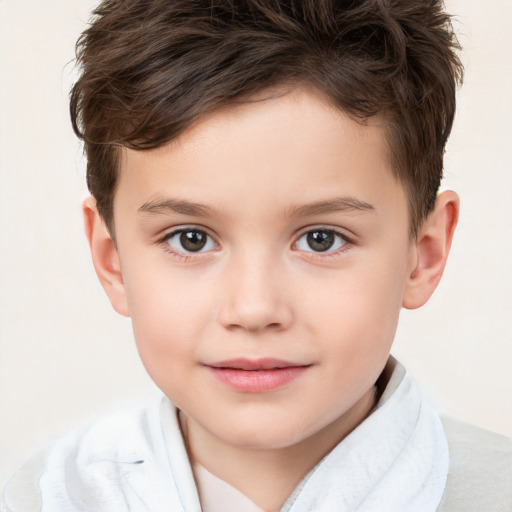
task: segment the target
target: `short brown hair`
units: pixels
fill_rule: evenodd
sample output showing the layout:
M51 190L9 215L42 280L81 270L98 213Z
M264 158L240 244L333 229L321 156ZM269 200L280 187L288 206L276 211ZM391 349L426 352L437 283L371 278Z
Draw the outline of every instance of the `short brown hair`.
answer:
M113 229L112 211L121 147L143 150L159 147L182 133L201 117L219 108L281 84L313 86L328 97L339 108L361 121L380 114L388 123L387 134L393 170L409 196L412 236L432 209L442 176L445 145L453 123L456 87L462 78L462 66L456 53L459 47L448 15L444 12L442 0L103 0L94 12L92 22L77 41L77 60L82 72L71 92L71 115L74 129L85 145L88 186L109 229Z

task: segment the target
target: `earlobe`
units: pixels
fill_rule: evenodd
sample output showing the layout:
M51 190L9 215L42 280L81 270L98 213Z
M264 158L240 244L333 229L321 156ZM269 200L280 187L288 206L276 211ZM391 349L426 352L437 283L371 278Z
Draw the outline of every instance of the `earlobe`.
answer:
M94 197L88 197L83 203L84 224L86 236L88 240L94 267L100 281L115 310L120 314L124 316L130 316L122 274L120 261L117 249L97 209Z
M452 191L446 191L438 195L434 209L429 215L420 230L417 238L412 249L410 273L405 287L402 305L408 309L415 309L425 304L434 292L442 276L450 249L458 219L459 209L459 199L456 193Z

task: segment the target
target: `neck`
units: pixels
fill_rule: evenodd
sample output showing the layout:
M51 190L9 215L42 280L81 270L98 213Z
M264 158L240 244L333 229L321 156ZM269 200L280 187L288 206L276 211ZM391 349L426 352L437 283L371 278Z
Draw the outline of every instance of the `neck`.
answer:
M216 476L236 488L265 511L277 511L310 470L344 438L365 419L376 403L376 388L372 387L352 408L339 418L313 435L294 445L273 449L258 449L242 447L227 443L215 437L180 411L180 419L191 463L199 463Z

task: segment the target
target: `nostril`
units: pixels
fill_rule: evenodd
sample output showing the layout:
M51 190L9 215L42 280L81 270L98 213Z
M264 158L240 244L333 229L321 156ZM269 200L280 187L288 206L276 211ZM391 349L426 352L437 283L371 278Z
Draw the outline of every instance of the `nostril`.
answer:
M254 322L255 323L245 322L234 322L232 323L225 324L225 328L232 331L241 330L256 334L266 331L278 331L283 329L283 324L279 322L263 323L265 322L260 323Z
M289 326L293 316L290 303L275 289L273 294L266 290L255 290L247 286L242 289L238 288L236 292L231 289L220 306L218 312L218 321L225 328L229 330L243 330L253 333L268 331L276 332L284 329Z

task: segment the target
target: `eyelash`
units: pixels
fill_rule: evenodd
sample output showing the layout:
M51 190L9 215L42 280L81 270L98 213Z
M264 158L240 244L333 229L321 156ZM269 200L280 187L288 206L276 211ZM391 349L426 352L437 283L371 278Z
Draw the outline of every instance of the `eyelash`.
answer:
M349 237L345 234L334 228L326 226L318 226L316 227L310 227L298 236L292 246L294 248L306 254L308 258L323 259L339 256L349 250L352 246L356 245L352 238ZM326 251L302 250L297 248L298 243L303 237L316 232L322 232L329 233L337 237L342 239L342 246L334 250L327 249Z
M206 236L207 240L206 244L213 242L217 246L218 246L213 237L203 228L192 226L185 226L174 230L166 234L156 242L163 246L164 250L174 257L182 261L186 261L203 253L210 252L209 250L205 251L200 250L198 251L191 251L187 252L185 249L182 251L174 249L170 246L169 241L176 236L182 233L193 232L200 233Z
M356 243L345 234L333 228L325 226L319 226L317 227L309 228L305 231L301 232L292 244L292 248L307 254L311 258L319 258L323 259L337 256L347 251L352 246ZM181 251L172 248L169 243L172 238L180 234L188 232L194 232L204 234L208 239L206 243L212 242L218 247L219 245L209 233L203 228L192 226L185 226L174 230L166 234L157 241L158 244L163 246L164 250L174 257L182 261L186 261L192 258L203 257L202 254L211 252L211 249L205 251L201 250L188 252L185 250ZM328 249L324 251L320 251L297 249L298 242L304 237L314 232L323 232L332 234L336 237L341 238L343 242L342 246L332 251Z

